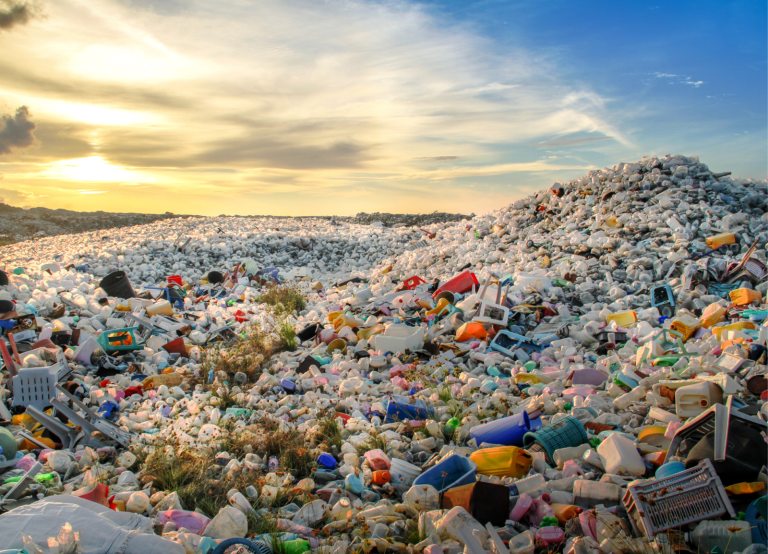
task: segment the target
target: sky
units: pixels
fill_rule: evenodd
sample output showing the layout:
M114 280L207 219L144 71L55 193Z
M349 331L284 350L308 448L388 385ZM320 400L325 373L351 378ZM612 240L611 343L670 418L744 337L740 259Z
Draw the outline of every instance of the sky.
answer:
M0 0L0 199L8 204L77 210L212 215L350 215L360 212L430 213L436 211L480 214L499 208L552 184L647 155L696 155L715 172L728 171L741 178L768 179L768 16L765 1L678 1L448 0L396 1L328 0Z

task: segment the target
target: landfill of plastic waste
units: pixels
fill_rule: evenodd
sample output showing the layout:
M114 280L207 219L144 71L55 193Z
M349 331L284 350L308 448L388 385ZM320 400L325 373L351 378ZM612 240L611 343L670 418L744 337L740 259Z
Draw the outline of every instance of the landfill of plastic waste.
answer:
M18 243L0 250L0 352L3 364L0 402L0 553L162 554L407 552L456 554L562 552L568 554L766 553L768 427L767 304L768 183L713 173L695 157L667 156L597 170L471 220L390 228L316 219L244 218L174 219L150 224Z

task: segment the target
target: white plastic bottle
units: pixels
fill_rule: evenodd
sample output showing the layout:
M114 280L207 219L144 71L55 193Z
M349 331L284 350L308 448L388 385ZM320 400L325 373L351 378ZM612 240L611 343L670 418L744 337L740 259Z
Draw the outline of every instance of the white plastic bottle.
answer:
M752 544L750 525L744 521L730 521L708 520L700 523L692 533L686 535L686 542L692 542L702 552L711 552L717 545L724 554L731 554L742 552ZM735 528L740 530L734 532Z

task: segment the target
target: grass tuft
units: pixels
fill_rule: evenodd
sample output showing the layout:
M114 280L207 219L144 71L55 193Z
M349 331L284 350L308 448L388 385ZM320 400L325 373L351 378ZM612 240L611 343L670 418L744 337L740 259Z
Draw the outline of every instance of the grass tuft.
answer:
M315 437L315 441L319 443L325 443L328 448L335 446L340 450L343 439L341 427L337 418L333 414L322 417L319 421L319 426L320 428Z
M266 292L257 298L258 302L267 304L274 307L276 315L288 314L292 314L300 312L306 308L306 297L296 286L288 285L275 285L268 288Z

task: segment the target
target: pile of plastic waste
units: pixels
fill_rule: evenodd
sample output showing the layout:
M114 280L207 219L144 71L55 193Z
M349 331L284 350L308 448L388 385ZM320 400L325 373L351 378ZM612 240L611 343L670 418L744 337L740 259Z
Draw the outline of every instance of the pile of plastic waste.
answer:
M667 156L594 171L472 220L393 228L313 220L229 218L182 220L22 243L0 250L0 320L3 388L0 392L0 546L0 552L165 554L351 552L635 554L680 552L765 553L768 464L768 269L768 183L714 174L695 157Z

